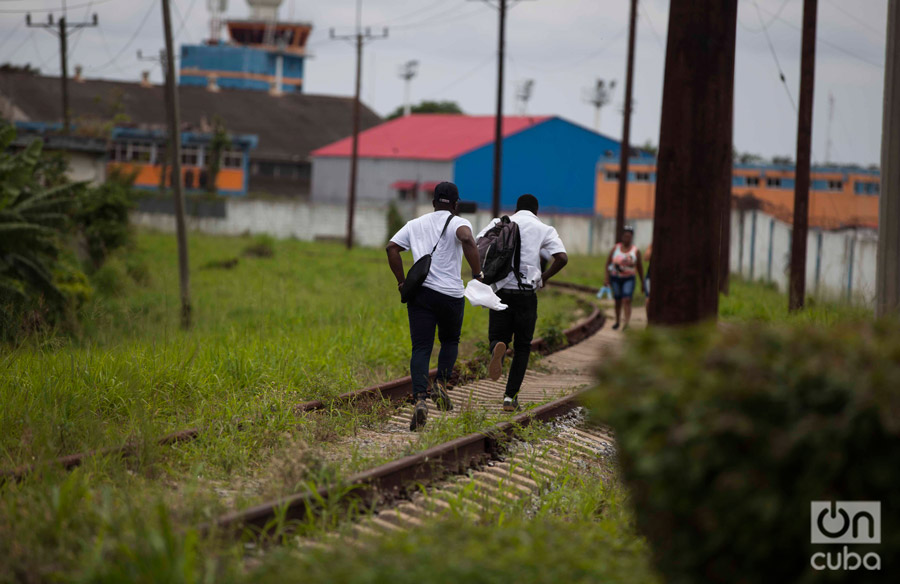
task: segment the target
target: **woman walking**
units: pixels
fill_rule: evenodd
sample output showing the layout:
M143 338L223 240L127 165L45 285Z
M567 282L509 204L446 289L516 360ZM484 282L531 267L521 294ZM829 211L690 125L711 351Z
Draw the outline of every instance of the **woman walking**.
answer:
M612 289L615 305L615 313L616 321L613 330L619 329L621 321L621 314L624 306L624 323L623 330L628 328L630 321L632 309L632 299L635 287L636 274L639 278L642 290L644 290L644 274L640 250L633 243L634 228L627 224L623 230L622 241L616 244L609 255L606 264L606 277L605 284Z

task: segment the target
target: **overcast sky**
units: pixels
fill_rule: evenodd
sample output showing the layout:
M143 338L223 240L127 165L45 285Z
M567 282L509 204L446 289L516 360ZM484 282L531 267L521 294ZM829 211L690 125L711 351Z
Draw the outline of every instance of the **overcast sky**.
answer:
M491 114L496 97L497 10L482 0L363 0L363 25L389 28L389 38L366 45L362 94L365 102L384 115L403 101L403 83L396 74L401 63L414 58L420 62L419 74L412 82L412 98L456 100L468 114ZM629 0L522 0L509 12L507 34L506 112L515 112L515 83L529 78L535 82L527 113L558 115L592 128L594 108L584 101L584 92L599 78L618 81L611 104L602 110L602 132L615 137L621 136ZM813 160L825 161L830 126L832 162L879 163L887 0L820 0L813 138ZM739 0L735 89L735 144L739 151L795 157L796 144L796 104L799 85L802 0ZM162 79L157 66L136 60L136 49L155 55L163 45L160 0L0 0L0 62L31 63L52 76L59 73L57 37L45 30L25 28L23 11L32 10L34 21L44 21L47 8L59 11L67 3L70 22L86 18L89 12L99 13L100 28L85 28L70 39L70 68L82 63L88 77L138 80L141 69L153 69L153 80ZM328 29L334 26L339 33L353 32L356 0L283 0L280 19L309 21L315 26L308 47L313 56L306 64L305 92L350 95L353 90L354 51L349 42L328 40ZM639 10L632 143L658 142L668 8L668 0L641 0ZM209 36L207 0L172 0L177 44L197 43ZM244 0L229 0L227 17L244 18L250 12ZM833 96L833 118L829 123L829 96ZM780 81L778 61L787 83Z

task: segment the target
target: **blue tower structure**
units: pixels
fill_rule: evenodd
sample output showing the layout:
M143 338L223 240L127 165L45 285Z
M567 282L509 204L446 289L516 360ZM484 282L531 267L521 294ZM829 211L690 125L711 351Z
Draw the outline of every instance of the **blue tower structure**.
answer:
M250 20L229 20L224 23L228 31L228 41L220 41L217 37L217 24L213 24L213 37L205 44L181 46L179 84L189 86L204 86L214 91L220 88L269 91L275 94L302 92L307 41L313 25L306 22L277 22L276 17L277 5L281 0L249 0L253 11ZM268 4L262 10L256 4Z

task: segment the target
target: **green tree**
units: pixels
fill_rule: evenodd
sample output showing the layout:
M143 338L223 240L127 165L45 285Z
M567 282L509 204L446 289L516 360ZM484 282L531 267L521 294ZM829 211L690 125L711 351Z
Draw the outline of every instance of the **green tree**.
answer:
M17 153L8 151L16 136L15 128L7 125L0 128L0 314L0 336L8 338L19 324L24 310L41 307L50 312L58 312L64 308L66 297L53 276L63 247L63 233L68 224L68 215L74 200L73 194L79 186L62 179L55 166L45 164L41 157L43 143L39 140L32 141L25 149Z
M423 101L418 104L411 106L411 113L436 113L459 114L465 113L455 101ZM399 106L386 117L387 121L403 116L404 110L404 106Z
M208 147L207 164L207 176L208 176L206 189L208 193L213 194L217 193L216 181L221 167L222 158L225 151L232 145L225 127L224 122L220 116L216 115L212 119L213 130L211 140Z

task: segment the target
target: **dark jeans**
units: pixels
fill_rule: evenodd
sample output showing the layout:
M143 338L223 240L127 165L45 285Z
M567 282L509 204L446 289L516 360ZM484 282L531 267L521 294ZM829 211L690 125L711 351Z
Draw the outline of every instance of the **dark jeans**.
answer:
M511 293L501 290L496 292L508 309L501 311L491 311L489 318L489 335L491 352L498 342L504 342L508 347L514 338L512 345L514 353L506 387L505 395L514 398L519 392L528 364L532 341L537 318L537 295L533 293Z
M455 298L422 286L414 298L407 304L412 348L410 363L414 399L423 399L427 391L429 379L429 364L434 343L436 327L441 345L438 360L438 379L446 382L451 376L457 357L464 311L464 298Z

